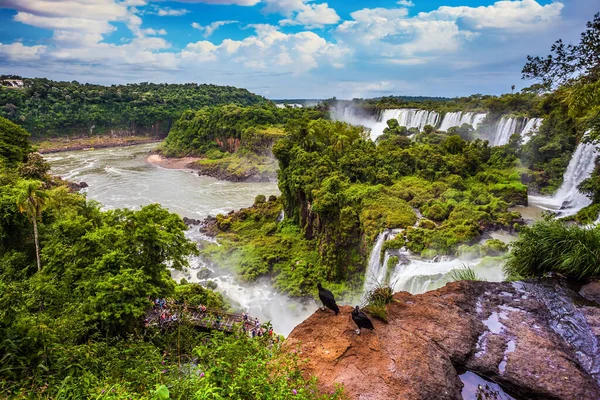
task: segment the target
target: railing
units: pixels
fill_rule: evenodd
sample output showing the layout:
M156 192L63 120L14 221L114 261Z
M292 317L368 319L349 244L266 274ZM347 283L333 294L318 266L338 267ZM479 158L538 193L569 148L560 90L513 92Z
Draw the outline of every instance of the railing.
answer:
M154 308L147 313L146 318L147 323L156 325L165 326L172 324L183 317L191 322L195 325L210 330L219 330L229 332L233 331L236 324L240 325L246 322L254 329L255 325L255 320L249 316L245 321L242 314L221 312L220 310L206 308L203 312L199 307L181 306L178 305L171 308L167 307L166 310L175 312L177 319L172 319L161 321L160 317L162 312L161 308Z

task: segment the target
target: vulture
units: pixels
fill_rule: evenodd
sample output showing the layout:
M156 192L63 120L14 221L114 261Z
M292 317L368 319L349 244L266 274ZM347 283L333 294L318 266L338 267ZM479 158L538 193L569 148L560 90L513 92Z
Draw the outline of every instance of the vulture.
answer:
M357 335L360 335L360 331L362 327L367 329L374 330L374 327L371 320L368 318L366 314L361 311L359 311L359 306L356 306L354 310L352 312L352 318L358 327L357 332L356 330Z
M336 316L339 312L339 308L336 303L335 300L334 296L332 292L322 287L321 283L318 283L317 286L319 293L319 297L325 307L329 308L329 309L334 311L334 312Z

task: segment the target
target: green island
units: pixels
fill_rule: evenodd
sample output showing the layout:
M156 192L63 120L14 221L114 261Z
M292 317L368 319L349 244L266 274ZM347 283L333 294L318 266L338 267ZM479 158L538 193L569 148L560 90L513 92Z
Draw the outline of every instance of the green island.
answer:
M560 187L573 153L582 142L598 143L600 135L600 72L597 46L592 61L581 55L592 53L584 39L569 55L559 51L548 59L530 58L523 71L525 76L542 82L518 93L453 99L385 98L349 102L366 114L393 107L418 107L446 112L471 110L489 112L489 119L476 130L465 125L442 132L429 125L415 132L389 119L383 133L374 143L365 128L328 118L333 99L315 107L281 108L243 89L205 85L165 85L145 84L108 87L37 79L25 80L25 89L0 89L0 275L0 396L18 399L94 398L99 399L346 399L344 387L321 393L317 377L303 374L303 363L296 352L287 348L276 334L251 337L240 327L230 332L198 329L181 309L201 304L217 312L236 311L228 298L209 287L172 279L169 271L188 268L190 256L200 256L208 262L228 266L246 282L268 277L277 290L297 299L317 298L316 283L323 283L339 298L358 299L365 284L365 272L375 239L387 229L403 232L385 243L381 251L405 248L424 259L470 254L503 261L507 280L514 281L556 274L580 283L600 276L600 227L591 225L600 216L600 163L578 188L592 201L572 217L555 219L549 212L544 219L528 225L518 210L528 204L528 192L552 194ZM253 206L205 220L203 230L218 241L199 247L185 236L186 226L181 217L154 203L135 211L125 209L103 210L100 204L70 190L64 181L50 174L48 164L28 140L90 132L95 135L109 134L110 130L128 130L160 136L169 133L158 150L167 157L201 156L193 167L206 174L236 181L256 176L276 176L281 196L256 196ZM526 143L515 133L505 145L495 146L477 136L503 115L544 118L538 132ZM395 302L388 282L370 294L368 308L373 316L386 321L386 305ZM167 325L152 325L145 319L160 306L156 300L169 298L179 318ZM510 246L487 235L499 229L520 235ZM454 280L478 280L473 271L456 271ZM600 13L583 36L599 34Z

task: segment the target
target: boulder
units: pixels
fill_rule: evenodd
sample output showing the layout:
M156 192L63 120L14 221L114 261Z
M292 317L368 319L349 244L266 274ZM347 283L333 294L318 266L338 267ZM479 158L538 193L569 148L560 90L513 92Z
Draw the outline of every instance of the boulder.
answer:
M458 373L470 371L500 385L518 398L600 400L600 381L593 371L600 365L593 354L582 354L579 347L593 344L594 336L576 337L565 335L557 323L563 318L548 309L551 303L546 301L543 288L534 283L526 284L464 281L451 283L440 289L419 295L401 292L394 295L394 302L387 306L388 324L374 319L375 331L364 331L358 337L354 332L355 326L350 317L351 307L343 306L338 316L318 311L294 329L286 340L286 349L297 353L304 360L303 369L306 376L317 375L321 391L330 392L341 383L351 399L460 399L463 385ZM580 309L573 305L568 315L588 318L579 326L585 331L600 329L600 309Z

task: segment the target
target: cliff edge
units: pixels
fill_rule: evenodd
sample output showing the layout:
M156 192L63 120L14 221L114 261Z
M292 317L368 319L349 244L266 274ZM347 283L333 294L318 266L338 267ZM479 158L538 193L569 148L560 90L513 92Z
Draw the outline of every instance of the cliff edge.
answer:
M387 306L388 324L372 318L376 331L363 331L359 337L354 331L356 327L351 318L352 306L343 306L338 316L319 310L295 328L289 336L286 345L290 351L296 351L306 362L303 368L306 374L319 376L321 390L331 392L337 383L342 383L351 399L460 399L463 386L459 374L469 371L499 384L516 398L555 399L600 399L600 309L597 303L585 299L558 280L532 282L496 283L463 281L449 284L438 290L419 295L401 292L394 295L394 302Z

